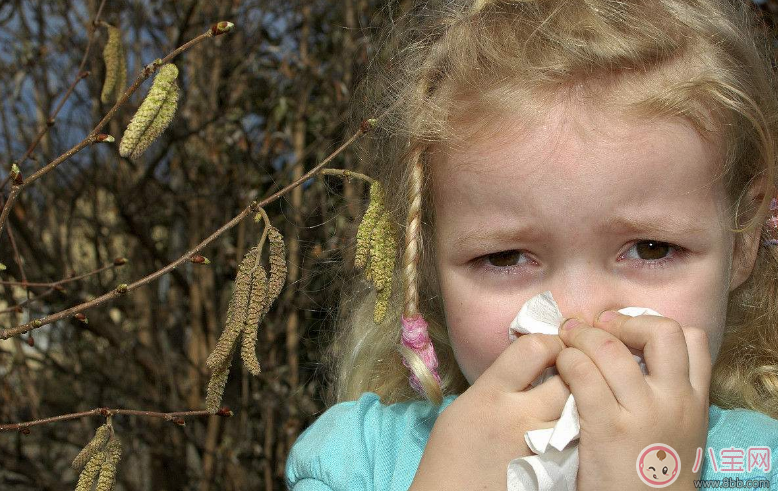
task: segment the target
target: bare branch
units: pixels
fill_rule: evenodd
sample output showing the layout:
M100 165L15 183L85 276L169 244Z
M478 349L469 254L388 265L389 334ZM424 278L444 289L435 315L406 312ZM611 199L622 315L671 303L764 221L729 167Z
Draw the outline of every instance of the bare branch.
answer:
M253 211L257 212L259 208L263 208L301 184L316 173L360 137L371 129L375 120L370 120L374 122L362 124L359 130L337 149L320 163L292 183L260 202L253 202L240 213L192 249L183 254L180 258L161 269L129 285L123 284L110 292L92 300L51 315L43 317L15 327L0 330L0 339L4 339L31 331L61 319L69 317L118 297L149 283L186 262L223 233L236 225Z
M214 415L205 410L197 410L165 413L159 412L140 410L124 409L96 408L91 410L75 413L66 414L53 417L18 423L6 424L0 424L0 432L18 430L24 433L29 433L29 427L69 420L92 416L100 416L107 417L119 414L159 418L169 421L179 425L184 425L183 418L209 416ZM224 417L231 417L233 414L226 405L214 414Z

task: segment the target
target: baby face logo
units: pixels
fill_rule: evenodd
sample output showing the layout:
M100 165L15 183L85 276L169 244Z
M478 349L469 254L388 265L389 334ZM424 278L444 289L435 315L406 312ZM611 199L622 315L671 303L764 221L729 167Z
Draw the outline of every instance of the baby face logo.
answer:
M636 468L638 475L643 482L649 486L655 488L661 488L671 485L677 478L681 468L681 463L678 455L672 447L661 443L655 443L645 447L640 453L636 462Z

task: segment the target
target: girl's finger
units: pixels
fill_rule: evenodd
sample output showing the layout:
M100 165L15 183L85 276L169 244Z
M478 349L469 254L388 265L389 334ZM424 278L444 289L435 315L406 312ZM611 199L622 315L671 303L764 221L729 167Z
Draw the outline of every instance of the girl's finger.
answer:
M556 360L556 367L562 379L569 387L574 397L581 419L590 421L594 423L607 423L620 409L619 405L600 371L591 359L584 353L577 348L567 347L561 351Z
M559 335L566 345L576 348L586 354L596 366L616 400L622 406L626 408L633 408L644 407L650 397L650 388L639 365L626 345L612 334L602 329L594 328L583 323L571 328L574 323L575 319L564 321L560 328Z
M712 369L712 360L707 333L702 328L687 327L683 329L688 349L689 361L689 379L692 386L696 392L708 397L710 388Z
M649 378L654 382L670 390L678 387L679 381L689 381L689 356L684 333L678 322L665 317L645 314L633 317L625 315L615 311L608 311L600 314L594 323L595 327L599 327L608 332L630 347L642 351L645 360ZM609 319L603 315L611 312L615 315Z
M571 393L568 387L559 375L554 375L537 386L525 391L525 393L532 396L530 400L535 401L539 402L532 410L532 414L539 419L547 422L558 420Z
M481 376L479 380L483 378L483 383L489 383L503 392L519 392L525 390L546 368L554 365L554 361L564 345L558 336L543 334L526 334L521 336L505 349Z

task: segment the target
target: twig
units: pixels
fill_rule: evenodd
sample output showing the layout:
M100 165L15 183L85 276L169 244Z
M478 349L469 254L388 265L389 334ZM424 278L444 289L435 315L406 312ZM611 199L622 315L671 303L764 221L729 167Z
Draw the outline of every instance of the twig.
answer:
M370 184L373 184L374 179L364 174L356 172L346 169L323 169L320 175L337 175L345 177L348 181L353 177L363 180Z
M63 284L70 282L79 280L96 274L106 270L120 266L126 263L125 258L117 258L112 264L104 266L87 273L77 276L73 276L54 282L32 282L24 281L20 282L12 281L0 281L0 285L10 285L26 287L50 287L56 289Z
M253 202L232 219L192 249L183 254L180 258L161 269L129 285L123 284L110 292L92 300L51 315L40 318L19 326L0 330L0 339L8 339L9 337L25 333L99 305L147 284L172 270L192 257L226 231L232 228L252 212L257 212L299 185L316 173L349 146L359 137L369 131L375 123L375 119L372 123L365 121L353 136L320 163L298 179L267 198L258 203Z
M27 280L22 261L16 243L13 232L10 226L7 231L9 238L13 251L15 261L19 267L20 273L22 277L22 282L27 282ZM31 298L29 289L25 288L25 294L27 301ZM32 316L28 315L28 319Z
M0 310L0 314L3 314L12 312L21 313L23 312L22 307L33 302L42 300L46 296L55 291L55 288L51 288L33 298L29 298L19 303L2 310Z
M20 166L32 153L47 132L55 123L56 117L63 106L74 90L79 81L87 77L91 72L83 70L86 63L94 38L95 26L99 23L99 19L106 1L102 0L95 17L89 27L89 34L86 48L78 69L76 78L71 84L55 109L47 120L45 125L41 130L28 148L25 153L16 163ZM11 176L7 176L0 185L0 192L4 188L10 177Z
M109 417L119 414L160 418L180 425L184 424L183 418L188 417L196 417L209 416L214 415L206 410L198 410L164 413L160 412L126 409L96 408L91 410L75 413L66 414L53 417L34 420L20 423L0 424L0 432L18 430L28 434L28 427L92 416L98 416ZM214 414L224 417L231 417L233 414L226 405Z
M11 228L9 226L8 232L9 238L12 248L15 261L20 270L20 273L22 277L22 282L27 282L25 271L24 273L23 263L12 232Z

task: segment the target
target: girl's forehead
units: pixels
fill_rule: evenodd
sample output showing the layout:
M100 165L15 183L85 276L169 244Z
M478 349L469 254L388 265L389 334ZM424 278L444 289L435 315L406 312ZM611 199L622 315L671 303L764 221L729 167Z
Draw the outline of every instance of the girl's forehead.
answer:
M687 123L681 120L641 121L604 112L599 114L575 112L575 108L560 108L552 111L538 126L524 131L506 131L467 146L439 151L432 165L432 186L438 211L466 216L475 212L521 216L539 215L544 207L571 210L582 219L610 209L637 209L651 205L655 215L672 206L694 214L713 204L713 213L727 205L719 176L720 169L718 152ZM512 128L511 120L506 120L505 128Z
M503 171L515 177L518 170L524 178L531 178L531 174L544 171L555 172L552 163L566 164L564 171L575 171L579 162L598 161L603 163L625 164L639 160L648 165L658 161L678 160L683 161L693 157L710 162L712 171L720 170L715 164L721 161L717 146L701 137L690 123L680 118L666 119L641 119L619 111L567 105L558 105L551 108L546 115L535 119L533 125L527 125L521 115L504 114L494 120L493 128L466 142L444 142L431 148L432 167L440 173L462 172L479 174L488 168L493 172Z

